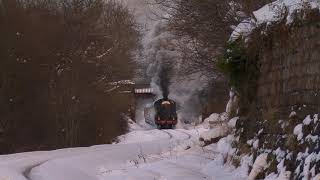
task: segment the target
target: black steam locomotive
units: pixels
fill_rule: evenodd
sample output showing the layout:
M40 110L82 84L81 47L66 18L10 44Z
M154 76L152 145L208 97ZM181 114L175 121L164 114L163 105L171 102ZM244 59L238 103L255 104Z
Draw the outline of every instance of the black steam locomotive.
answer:
M166 128L174 128L177 123L178 117L177 119L176 105L175 101L166 98L158 100L154 103L155 115L155 123L158 127L159 129Z

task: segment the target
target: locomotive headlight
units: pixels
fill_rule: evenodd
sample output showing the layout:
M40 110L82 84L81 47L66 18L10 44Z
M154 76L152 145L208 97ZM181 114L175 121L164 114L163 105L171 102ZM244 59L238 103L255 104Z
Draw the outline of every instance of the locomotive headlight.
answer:
M170 105L171 103L168 101L164 101L160 104L162 105L166 105L166 104Z

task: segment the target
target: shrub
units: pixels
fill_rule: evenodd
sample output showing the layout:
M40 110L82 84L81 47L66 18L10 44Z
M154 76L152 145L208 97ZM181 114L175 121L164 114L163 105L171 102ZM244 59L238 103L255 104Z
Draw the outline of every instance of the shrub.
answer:
M241 40L237 40L237 41L228 42L226 46L226 49L224 54L222 58L219 58L217 65L218 69L228 77L231 85L239 92L241 91L241 87L245 82L250 74L248 71L248 66L247 68L249 57L247 54L244 44Z

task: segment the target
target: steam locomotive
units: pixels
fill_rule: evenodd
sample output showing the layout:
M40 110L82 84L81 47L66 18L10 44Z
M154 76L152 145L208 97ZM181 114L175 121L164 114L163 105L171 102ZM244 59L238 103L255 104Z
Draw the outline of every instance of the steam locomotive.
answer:
M174 128L177 123L178 118L177 115L176 109L176 105L175 101L165 98L163 99L158 100L154 103L155 115L155 123L159 129L166 128Z

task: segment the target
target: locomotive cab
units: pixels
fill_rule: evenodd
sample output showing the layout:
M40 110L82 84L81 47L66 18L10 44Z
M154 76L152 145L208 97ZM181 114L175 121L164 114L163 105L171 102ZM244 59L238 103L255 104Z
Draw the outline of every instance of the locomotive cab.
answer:
M155 123L160 129L165 128L173 128L177 123L178 118L177 120L176 103L172 100L168 99L164 98L166 99L161 99L155 102L154 105L156 113L155 116Z

